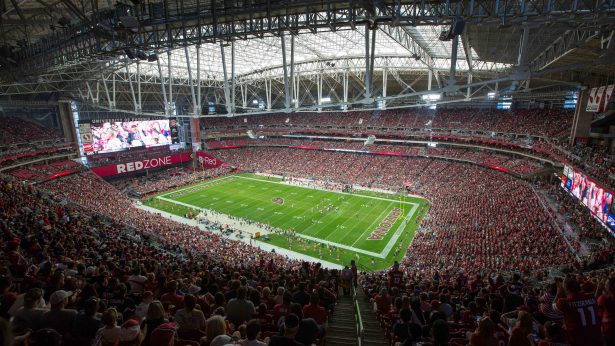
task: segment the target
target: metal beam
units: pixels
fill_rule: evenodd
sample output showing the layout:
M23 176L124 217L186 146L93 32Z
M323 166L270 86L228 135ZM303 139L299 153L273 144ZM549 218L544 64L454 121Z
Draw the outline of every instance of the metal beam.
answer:
M529 63L530 69L532 72L541 71L576 49L585 45L593 39L599 36L600 32L593 24L583 24L576 28L568 30L558 37L542 52Z
M415 54L419 57L419 61L423 63L428 70L433 70L434 66L434 59L429 52L426 46L420 43L406 27L401 26L381 25L380 30L396 41L401 46L408 50L411 54Z
M597 17L604 22L612 21L615 14L615 0L600 1L598 5L593 1L569 1L553 0L519 1L463 0L453 7L449 1L417 1L413 0L379 1L377 6L364 6L363 1L348 1L334 0L323 2L299 0L290 2L267 1L252 5L239 7L213 6L208 2L184 3L176 9L165 5L164 14L150 12L153 8L146 6L136 15L140 26L133 31L111 26L112 33L107 34L88 18L81 18L82 22L55 32L20 50L15 56L23 72L37 73L41 69L95 57L99 59L112 58L127 47L151 51L160 51L199 43L241 39L260 38L277 34L282 30L297 32L304 30L316 31L320 29L341 30L352 28L371 22L377 25L449 25L453 18L461 17L467 22L479 22L483 25L506 25L525 22L543 23L547 17L550 22L567 22L571 20L586 22L595 21Z

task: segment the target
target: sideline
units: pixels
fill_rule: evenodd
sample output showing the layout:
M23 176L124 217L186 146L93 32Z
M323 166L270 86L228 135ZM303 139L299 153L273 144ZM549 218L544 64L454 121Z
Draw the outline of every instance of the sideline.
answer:
M273 249L278 254L296 260L302 260L317 263L321 263L324 268L335 269L343 269L343 266L306 255L259 241L252 241L250 245L250 239L242 238L242 239L225 236L218 232L207 230L203 224L199 224L197 221L184 218L167 212L138 203L133 203L134 206L138 208L155 214L159 214L164 217L183 224L191 226L195 226L203 230L232 240L241 241L247 244L268 252L272 252Z
M414 216L419 205L418 203L394 200L385 198L348 193L337 191L333 191L318 187L309 187L281 182L275 182L259 179L234 175L236 176L228 176L215 180L220 180L232 177L249 180L253 180L273 184L291 186L311 190L320 190L333 193L355 196L366 198L393 202L397 202L412 206L412 207L385 246L380 253L369 251L351 246L330 241L323 239L310 236L300 233L294 235L304 239L333 246L376 258L385 259L388 255L404 232L408 223ZM195 209L211 211L205 208L163 197L169 194L156 196L156 198L170 203L176 204ZM223 222L231 225L235 228L244 230L246 227L238 226L238 222L234 222L229 218L228 222ZM272 233L258 227L255 228L262 234L267 234ZM192 186L197 187L207 188L205 186ZM287 249L280 247L276 247L276 249ZM185 190L190 188L175 191L174 192ZM223 214L216 211L215 214ZM362 239L358 238L354 243ZM301 254L312 259L312 257ZM252 233L250 229L247 233ZM159 209L152 208L154 211ZM363 237L364 231L360 237Z

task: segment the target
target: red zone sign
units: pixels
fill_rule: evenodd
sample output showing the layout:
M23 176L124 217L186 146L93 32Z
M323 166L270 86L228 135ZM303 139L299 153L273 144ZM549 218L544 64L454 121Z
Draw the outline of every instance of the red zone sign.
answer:
M192 161L195 153L182 153L147 159L139 160L131 162L97 167L92 168L91 171L102 177L106 177L145 170L158 168L179 163ZM203 169L209 169L216 168L222 165L222 161L212 156L201 151L196 152L198 162L202 165Z

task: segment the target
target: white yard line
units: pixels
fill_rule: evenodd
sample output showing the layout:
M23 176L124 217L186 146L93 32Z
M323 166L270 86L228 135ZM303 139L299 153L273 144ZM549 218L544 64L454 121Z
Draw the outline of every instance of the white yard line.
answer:
M259 179L241 176L236 176L237 178L244 179L254 180L268 183L273 184L292 186L299 188L307 189L312 190L316 189L317 190L335 193L340 194L353 196L366 198L379 200L396 202L413 205L416 205L416 203L412 202L403 201L379 197L362 195L360 194L356 194L345 192L328 190L323 188L315 187L308 187L302 186L281 182L275 182ZM415 198L420 198L419 196Z
M416 203L389 199L379 197L360 195L317 188L319 190L335 193L393 202L397 202L405 204L412 205L411 212L408 213L402 222L398 227L395 233L380 253L373 252L338 243L333 242L323 239L313 237L296 232L296 236L316 242L330 245L377 258L386 258L405 229L409 220L415 213L418 208L418 204ZM157 199L195 209L202 210L207 209L200 207L163 197L173 193L199 187L199 185L193 185L193 186L178 190L165 194L156 197ZM275 182L247 177L239 176L228 176L216 179L206 182L208 183L232 177L262 182L266 182L271 184L288 185L300 188L308 189L312 190L313 188L304 187L291 184L286 184L282 182ZM352 246L363 237L364 231L358 240L353 243ZM262 234L270 233L263 229Z
M159 197L167 196L175 193L199 187L207 187L207 185L213 182L214 182L227 179L236 176L230 175L210 180L193 185L180 189L167 192L158 196Z
M231 240L241 241L247 244L260 248L265 251L271 252L273 248L277 254L294 259L321 263L325 268L336 269L343 269L343 266L294 251L284 248L278 247L263 241L251 241L245 237L240 239L226 236L220 233L209 230L203 225L194 220L190 220L164 211L137 203L134 206L141 209L155 214L159 214L180 223L191 226L195 226L205 231L211 232Z
M372 227L373 227L374 223L379 222L383 219L382 214L385 213L390 213L392 209L384 208L383 209L383 210L373 221L360 235L351 245L352 246L353 246L359 241L363 240L363 235L367 232L372 232L374 231Z

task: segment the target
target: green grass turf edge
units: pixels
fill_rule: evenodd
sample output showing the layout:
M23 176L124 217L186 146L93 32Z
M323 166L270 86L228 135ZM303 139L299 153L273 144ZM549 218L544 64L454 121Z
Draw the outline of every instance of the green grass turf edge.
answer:
M420 204L415 214L406 226L404 232L386 258L378 258L348 250L340 249L333 247L329 248L324 244L302 239L294 239L290 244L285 236L274 234L269 235L270 241L256 240L283 248L315 258L342 265L349 264L352 259L356 260L361 270L369 271L378 271L390 267L395 260L401 260L412 241L417 227L428 210L429 203L425 199L412 196L405 196L403 200ZM190 212L194 214L198 213L198 209L179 205L154 198L158 196L167 196L175 191L198 186L208 187L210 182L221 178L215 178L188 185L147 197L143 200L143 204L169 213L183 217ZM400 198L397 196L383 193L368 191L355 191L353 195L359 195L381 197L391 199ZM237 175L268 181L280 181L283 179L265 177L247 173L242 173ZM401 220L397 221L390 233L396 230Z

